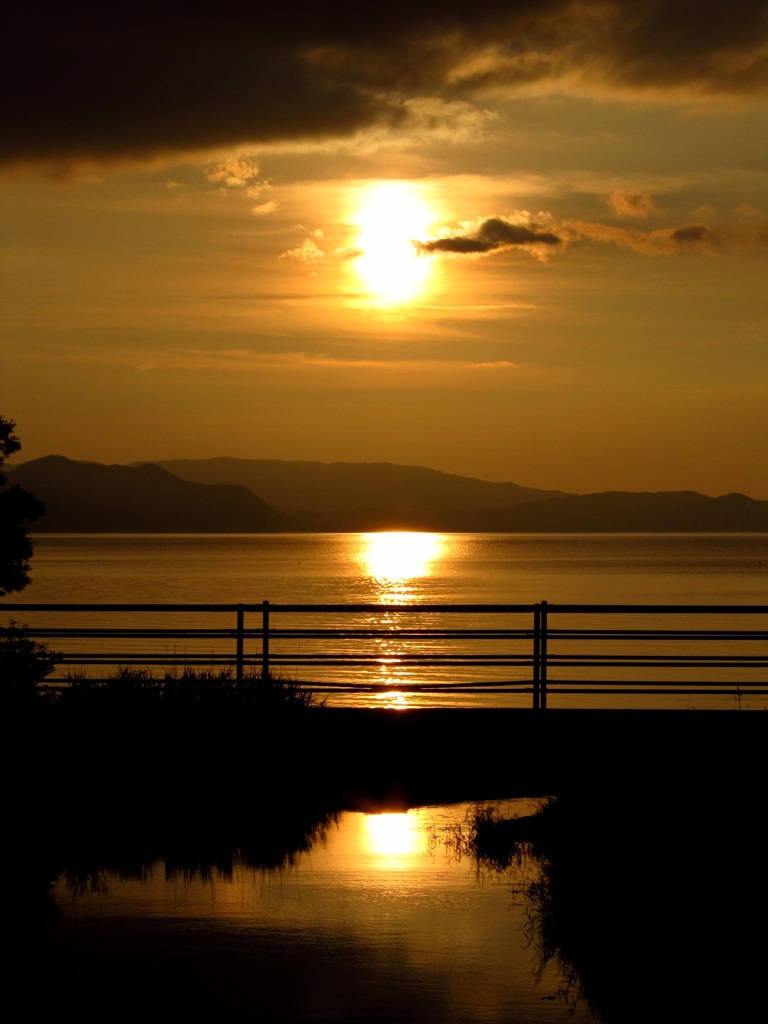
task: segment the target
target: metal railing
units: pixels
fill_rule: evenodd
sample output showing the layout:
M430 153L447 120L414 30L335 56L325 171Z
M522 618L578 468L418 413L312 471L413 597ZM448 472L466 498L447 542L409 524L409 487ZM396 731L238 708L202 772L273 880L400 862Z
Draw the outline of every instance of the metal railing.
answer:
M533 709L545 709L553 695L577 695L768 694L768 606L523 604L519 605L397 605L273 604L266 601L258 604L0 604L0 613L12 620L22 614L26 635L59 653L56 673L46 685L63 685L74 677L104 678L107 668L160 670L167 675L187 671L228 672L238 682L248 675L265 679L285 677L336 698L384 693L428 697L434 707L449 695L483 695L484 702L509 694L528 694Z

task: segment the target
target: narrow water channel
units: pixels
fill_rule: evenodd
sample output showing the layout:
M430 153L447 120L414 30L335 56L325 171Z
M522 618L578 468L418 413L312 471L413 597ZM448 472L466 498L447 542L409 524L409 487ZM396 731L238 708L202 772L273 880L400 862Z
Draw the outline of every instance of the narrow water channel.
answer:
M564 1021L568 1006L558 993L563 981L551 964L541 974L523 890L536 867L525 861L504 872L485 872L461 849L473 805L461 804L381 814L343 812L320 824L274 868L254 864L254 855L235 853L229 863L196 863L193 851L177 851L178 859L164 858L63 871L52 891L58 918L38 937L37 962L52 1008L76 1011L80 1020L166 1019L191 1021L394 1022L438 1021L448 1024L509 1021L522 1024ZM528 813L534 802L517 799L500 805L504 814ZM590 1019L583 1007L572 1020Z

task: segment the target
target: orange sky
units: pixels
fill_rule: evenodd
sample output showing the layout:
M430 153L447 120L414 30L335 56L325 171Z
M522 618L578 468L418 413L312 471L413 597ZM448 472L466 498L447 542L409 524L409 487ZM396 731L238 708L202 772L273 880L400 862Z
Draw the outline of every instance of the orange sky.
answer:
M104 462L215 456L418 464L470 476L573 491L694 489L713 495L736 491L768 499L768 143L768 19L765 2L495 2L477 5L445 2L372 7L282 4L275 13L224 2L212 14L156 4L78 5L79 16L20 8L2 42L5 110L0 122L1 414L16 421L24 460L52 453Z

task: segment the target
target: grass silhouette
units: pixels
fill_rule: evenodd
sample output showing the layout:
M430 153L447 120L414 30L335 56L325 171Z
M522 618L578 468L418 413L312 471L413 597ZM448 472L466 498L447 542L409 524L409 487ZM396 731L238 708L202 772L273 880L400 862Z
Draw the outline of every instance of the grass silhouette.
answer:
M245 673L240 680L228 669L196 669L168 670L156 676L149 668L119 667L109 678L92 678L81 672L69 673L63 685L47 689L45 699L49 702L86 709L132 707L164 707L182 710L197 707L214 709L237 708L253 708L258 710L320 707L324 702L310 688L293 680L275 676L264 677L260 671Z

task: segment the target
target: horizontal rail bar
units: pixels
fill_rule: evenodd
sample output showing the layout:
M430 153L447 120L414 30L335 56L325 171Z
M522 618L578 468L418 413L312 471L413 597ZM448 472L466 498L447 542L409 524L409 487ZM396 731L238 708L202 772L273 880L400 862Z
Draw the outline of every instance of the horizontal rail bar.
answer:
M709 638L714 639L753 639L768 640L768 631L760 630L630 630L619 630L573 630L550 628L548 634L551 640L574 639L667 639L680 640Z
M596 666L606 664L626 665L641 664L690 665L708 664L713 665L728 665L747 664L759 667L768 667L768 657L744 655L662 655L646 654L628 655L561 655L549 653L548 658L549 665L583 665Z

